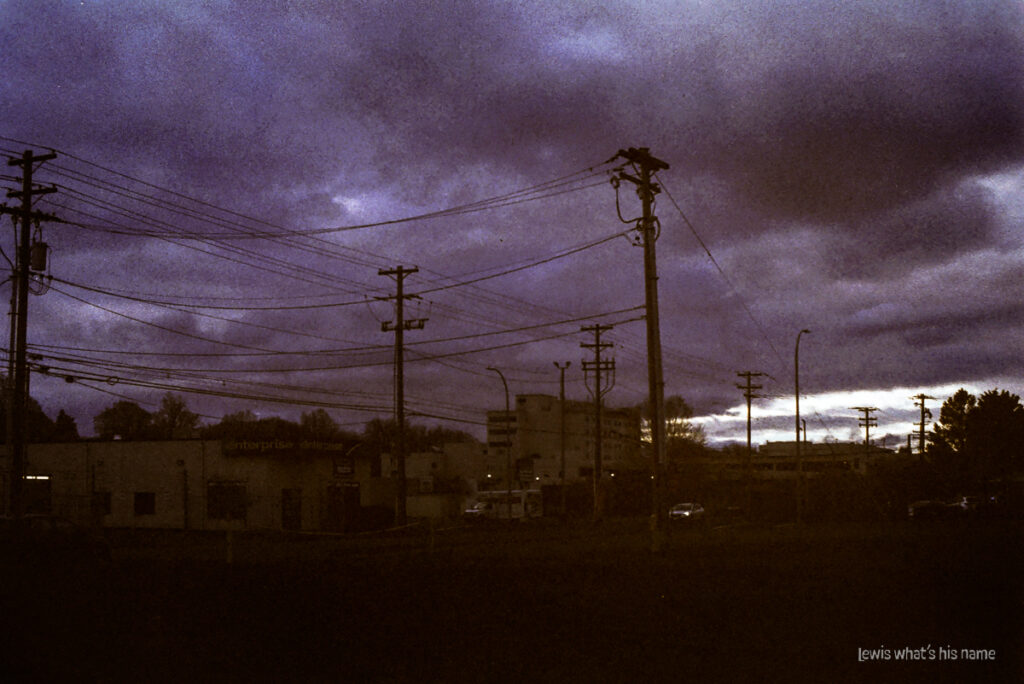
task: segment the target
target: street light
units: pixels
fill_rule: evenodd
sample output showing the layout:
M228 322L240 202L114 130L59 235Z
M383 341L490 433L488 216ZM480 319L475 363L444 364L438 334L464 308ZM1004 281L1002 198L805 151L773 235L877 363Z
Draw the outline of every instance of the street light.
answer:
M512 519L512 493L511 478L512 476L510 454L511 447L510 440L510 417L509 392L507 382L503 374L498 368L488 366L487 370L496 372L500 377L503 384L505 395L505 444L506 466L507 499L506 503L509 521Z
M803 504L802 497L803 474L801 448L801 424L799 402L800 393L799 386L799 347L800 339L803 334L810 334L811 330L803 329L797 334L794 357L794 374L795 396L796 419L795 423L796 427L796 457L798 470L797 499L797 521L802 522L802 508Z

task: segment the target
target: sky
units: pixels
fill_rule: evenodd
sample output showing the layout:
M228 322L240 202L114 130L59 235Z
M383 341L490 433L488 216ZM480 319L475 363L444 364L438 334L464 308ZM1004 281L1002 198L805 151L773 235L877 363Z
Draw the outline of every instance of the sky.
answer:
M403 277L404 318L426 322L405 332L407 413L414 422L445 425L483 437L486 410L504 407L500 368L512 394L559 392L558 363L565 364L567 397L588 399L581 365L594 338L580 328L602 324L617 373L605 403L632 407L647 396L643 252L635 243L639 200L630 184L612 187L619 149L644 146L670 167L657 173L658 283L666 394L685 397L713 443L746 439L741 371L764 373L753 416L753 442L793 439L797 334L801 409L811 441L864 439L853 406L877 406L875 436L896 447L921 417L912 396L926 394L933 413L955 389L1024 391L1024 304L1024 4L1017 2L699 2L208 2L3 0L0 7L0 154L58 154L35 169L34 181L58 191L37 197L35 208L63 221L42 223L34 238L50 246L48 271L35 285L28 312L33 395L51 417L65 409L88 436L96 413L123 398L155 411L165 392L179 393L207 424L240 410L292 418L321 407L349 430L394 411L394 323L395 269L416 269ZM18 189L19 166L0 171L3 188ZM13 256L15 233L5 219L0 246Z

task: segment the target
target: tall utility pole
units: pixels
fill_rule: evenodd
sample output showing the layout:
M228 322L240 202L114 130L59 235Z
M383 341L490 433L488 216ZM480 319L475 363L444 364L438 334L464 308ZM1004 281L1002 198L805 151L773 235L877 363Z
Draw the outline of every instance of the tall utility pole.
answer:
M404 294L403 280L409 275L418 272L418 268L407 269L400 265L394 269L387 270L383 269L379 270L379 275L393 277L397 283L396 296L381 299L395 299L396 321L382 323L382 331L387 332L394 330L395 338L394 366L395 370L395 410L397 435L395 445L398 474L398 488L396 506L396 525L405 525L407 521L406 506L407 491L404 395L404 330L423 329L427 318L405 320L404 315L404 301L416 296Z
M652 455L653 485L652 489L651 550L659 553L663 547L663 535L667 514L667 510L662 500L663 476L662 470L666 459L664 388L660 334L655 243L660 229L653 212L654 197L661 190L652 180L653 174L660 170L669 170L669 164L650 155L648 147L619 150L613 159L623 158L633 167L634 175L620 170L612 181L616 183L626 180L634 184L642 204L642 217L639 222L638 229L642 237L644 252L646 327L647 337L649 399L652 442Z
M877 419L870 415L879 409L876 407L864 407L851 407L851 410L860 411L863 415L859 419L859 426L865 428L865 457L869 456L870 450L870 427L877 427Z
M910 397L916 400L914 405L919 407L921 412L921 418L920 422L915 424L919 429L919 452L920 460L924 459L926 451L926 437L925 432L928 419L931 418L931 412L927 409L925 404L926 400L935 400L935 397L929 396L923 393Z
M23 481L25 473L27 434L27 413L29 374L27 362L27 312L30 274L31 238L31 226L33 221L54 220L54 217L31 210L34 196L56 192L56 188L35 188L32 178L35 165L56 158L56 154L52 153L37 156L28 149L20 158L8 159L8 166L22 166L22 190L8 192L6 196L21 199L21 209L0 208L0 213L9 213L21 219L20 231L17 247L17 259L14 286L16 290L16 303L12 321L15 325L14 375L10 393L11 402L10 409L13 416L10 439L11 447L10 496L9 503L13 517L20 517L24 512Z
M509 391L507 382L505 377L501 370L495 367L488 366L487 369L498 374L503 384L505 400L504 425L504 440L506 464L506 505L508 520L512 521L512 481L511 448L511 417ZM524 498L523 505L523 513L524 519L526 513L525 502Z
M794 380L796 421L795 425L796 433L796 456L798 475L796 503L797 503L797 522L801 523L803 518L804 496L804 480L803 463L801 449L801 433L799 375L799 349L800 339L803 334L809 334L811 330L803 329L797 335L794 354Z
M737 372L737 376L746 379L746 385L736 385L736 387L744 391L747 407L747 444L745 469L747 514L750 515L751 499L751 485L752 475L751 471L752 461L752 423L751 419L752 407L752 399L763 397L754 392L764 386L751 384L754 377L762 377L765 373L746 371Z
M594 350L594 361L582 361L585 378L585 382L589 372L593 374L594 380L593 389L588 385L594 399L594 407L595 415L593 479L593 516L596 521L603 516L603 506L600 494L600 483L602 471L602 397L610 391L614 382L615 360L601 360L601 352L605 349L612 347L612 343L601 341L601 333L611 330L613 326L594 325L581 327L581 332L594 333L594 343L581 343L580 347ZM610 381L602 387L602 380L605 376Z
M566 422L565 424L565 371L569 367L571 362L566 361L563 366L557 362L553 362L555 366L560 372L559 417L560 415L560 462L559 475L561 506L561 514L564 519L567 513L566 506L566 498L565 481L566 475L565 452Z

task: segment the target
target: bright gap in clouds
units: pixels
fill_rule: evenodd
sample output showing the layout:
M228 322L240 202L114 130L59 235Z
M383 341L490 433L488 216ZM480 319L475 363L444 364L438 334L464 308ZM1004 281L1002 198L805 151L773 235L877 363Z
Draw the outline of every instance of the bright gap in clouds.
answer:
M914 388L904 387L881 390L862 390L802 395L800 401L801 418L806 421L807 441L820 443L832 438L840 442L863 442L864 429L859 425L864 413L851 409L856 406L878 408L871 414L878 422L870 431L872 443L894 449L906 445L908 435L919 431L920 409L913 397L922 394L935 398L926 400L925 407L932 413L925 430L930 431L939 418L941 405L961 387L977 397L991 389L1006 390L1019 396L1024 395L1024 386L1019 379L1000 378L985 382L975 381ZM752 442L755 446L778 441L794 441L796 434L794 397L788 396L754 399L751 410ZM715 447L733 443L746 444L746 402L736 404L721 413L694 417L693 422L703 428L710 446Z

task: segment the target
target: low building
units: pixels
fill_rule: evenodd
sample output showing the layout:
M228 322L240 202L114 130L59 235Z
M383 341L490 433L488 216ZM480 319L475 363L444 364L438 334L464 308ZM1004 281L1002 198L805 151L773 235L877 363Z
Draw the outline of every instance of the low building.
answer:
M83 442L28 445L24 489L27 512L51 512L79 522L109 527L148 528L346 531L358 527L365 519L365 510L381 506L393 510L395 490L393 480L373 477L373 460L348 445L315 442L176 440L159 442ZM9 481L9 467L4 468L5 486Z
M761 480L785 480L798 478L801 472L807 478L813 478L825 473L851 473L864 475L871 464L881 459L890 459L896 456L895 451L872 445L867 450L863 444L831 442L820 443L802 442L798 460L795 441L783 442L769 442L752 451L749 461L743 452L735 451L728 454L713 453L712 455L686 460L684 466L704 468L708 474L723 479L745 477L748 472L753 478Z
M802 470L809 478L819 473L851 472L863 475L867 472L869 464L880 458L889 458L895 453L891 450L873 445L867 447L862 443L823 442L825 443L800 442L800 457L798 461L795 441L777 442L769 442L758 448L752 464L755 470L763 477L795 477Z

